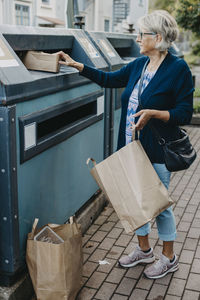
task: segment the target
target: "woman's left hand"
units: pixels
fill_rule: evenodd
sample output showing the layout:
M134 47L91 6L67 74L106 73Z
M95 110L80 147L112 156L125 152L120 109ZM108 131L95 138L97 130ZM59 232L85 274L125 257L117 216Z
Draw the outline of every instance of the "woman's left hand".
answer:
M134 117L136 117L140 116L140 117L137 123L136 122L135 129L138 130L142 130L144 127L148 122L154 115L154 110L146 109L140 111L135 114L134 113Z

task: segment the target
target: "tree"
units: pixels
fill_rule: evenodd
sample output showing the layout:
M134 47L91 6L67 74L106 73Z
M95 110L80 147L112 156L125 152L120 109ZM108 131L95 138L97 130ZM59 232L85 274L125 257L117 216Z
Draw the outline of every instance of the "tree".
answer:
M197 37L200 37L200 4L199 0L179 0L179 6L177 10L176 19L179 25L183 28L187 30L191 30Z
M149 3L150 10L161 9L166 10L170 13L171 13L172 15L175 10L177 0L161 0L163 1L157 0L150 0Z
M200 4L199 0L179 0L179 6L177 10L176 18L178 25L185 29L191 31L194 33L193 40L196 42L193 42L192 50L193 54L198 55L200 54Z

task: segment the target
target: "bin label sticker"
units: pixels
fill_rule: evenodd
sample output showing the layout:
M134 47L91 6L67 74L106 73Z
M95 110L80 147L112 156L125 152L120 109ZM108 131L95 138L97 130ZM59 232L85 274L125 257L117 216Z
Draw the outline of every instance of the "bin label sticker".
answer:
M102 97L98 97L97 100L97 116L102 115L100 114L104 113L104 96L100 96Z
M93 45L85 38L79 38L80 42L87 51L91 58L96 58L100 57L100 56Z
M25 125L24 128L24 149L25 151L35 146L36 146L36 122L33 122L33 123Z
M108 56L112 58L112 57L116 57L116 55L112 50L112 49L109 44L108 44L106 40L100 39L98 40L100 44L104 49L106 52Z
M3 68L19 66L19 63L17 61L10 52L6 45L3 41L4 40L0 39L0 67Z

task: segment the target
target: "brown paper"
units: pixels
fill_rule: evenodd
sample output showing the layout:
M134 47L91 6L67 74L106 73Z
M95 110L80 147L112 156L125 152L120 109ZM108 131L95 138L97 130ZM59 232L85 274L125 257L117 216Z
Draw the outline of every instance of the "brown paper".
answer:
M173 204L172 200L169 196L168 191L160 180L145 152L139 140L135 140L119 150L100 163L95 165L91 170L91 173L99 186L111 202L126 232L128 233L132 232L151 220L158 215L164 210Z
M60 64L58 63L59 61L59 55L57 54L52 54L41 52L32 51L28 51L25 56L23 62L27 69L34 70L52 72L59 72Z
M74 223L72 224L67 224L55 226L55 225L48 224L48 226L60 236L65 242L58 244L37 241L33 239L33 232L29 233L28 237L27 246L26 259L30 275L36 295L38 300L74 300L81 286L82 268L82 238L79 224Z

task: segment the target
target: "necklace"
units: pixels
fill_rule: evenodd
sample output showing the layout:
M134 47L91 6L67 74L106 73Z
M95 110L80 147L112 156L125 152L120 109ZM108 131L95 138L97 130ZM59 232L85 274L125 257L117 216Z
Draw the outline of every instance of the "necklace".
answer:
M165 58L167 54L166 52L165 55L161 56L161 58L157 61L152 63L150 59L150 61L147 67L147 70L151 72L156 71L157 71L157 70Z

